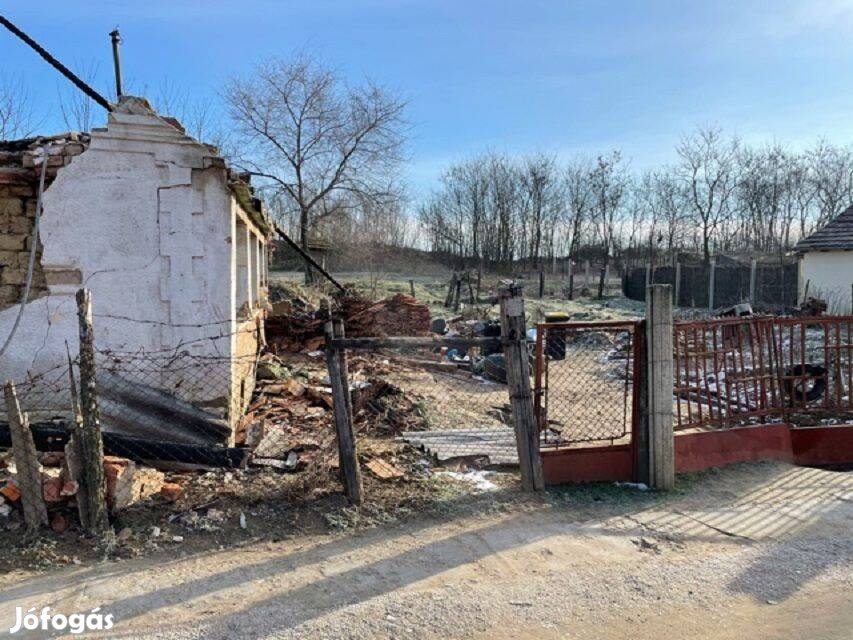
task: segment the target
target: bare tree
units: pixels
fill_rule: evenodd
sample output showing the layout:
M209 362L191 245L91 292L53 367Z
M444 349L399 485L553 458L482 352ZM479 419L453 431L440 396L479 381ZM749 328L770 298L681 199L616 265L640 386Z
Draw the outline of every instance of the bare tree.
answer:
M590 177L592 170L589 161L578 158L568 162L565 170L564 193L566 199L565 214L565 235L569 258L577 260L577 253L582 241L583 234L590 222L590 216L592 204L592 195Z
M94 114L100 113L101 107L93 102L90 98L76 87L67 82L62 82L57 88L60 112L64 125L69 131L90 131L94 124ZM95 85L98 76L99 66L97 62L93 61L86 64L79 65L78 75L91 86Z
M819 140L815 147L808 151L807 155L814 195L818 208L817 225L821 226L841 213L853 200L853 154L850 149L833 146L824 140Z
M607 272L612 250L617 246L619 230L621 206L628 184L628 180L619 151L614 151L606 156L600 156L590 175L594 219L598 237L601 242L604 255L598 290L598 297L603 298L605 291Z
M224 95L229 113L243 139L236 162L256 174L270 180L276 190L287 196L285 201L298 212L301 246L308 252L309 232L319 221L339 211L349 200L340 196L354 194L376 201L396 198L395 182L403 148L405 124L403 118L405 102L371 82L355 87L346 85L333 71L301 54L291 61L273 59L256 66L250 76L232 78L227 84ZM306 282L313 282L312 272L306 264Z
M22 76L0 74L0 140L7 140L26 137L32 134L35 124L33 101Z
M690 197L693 213L700 230L703 256L706 263L710 262L712 236L718 231L728 215L731 195L736 183L735 177L737 142L724 140L721 131L717 128L698 128L693 134L685 135L676 149L681 161L678 167L680 177L686 184Z
M547 246L548 257L554 257L554 238L557 220L561 217L564 200L562 191L563 185L560 179L555 159L551 156L540 153L524 159L520 175L523 213L522 224L522 243L530 265L536 270L542 267L543 248Z

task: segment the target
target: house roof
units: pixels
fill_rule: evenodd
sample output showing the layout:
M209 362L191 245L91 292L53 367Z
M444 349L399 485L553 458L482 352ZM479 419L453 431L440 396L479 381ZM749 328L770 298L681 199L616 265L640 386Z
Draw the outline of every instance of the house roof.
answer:
M853 250L853 206L850 206L838 216L814 233L798 242L795 249L802 252L818 250Z

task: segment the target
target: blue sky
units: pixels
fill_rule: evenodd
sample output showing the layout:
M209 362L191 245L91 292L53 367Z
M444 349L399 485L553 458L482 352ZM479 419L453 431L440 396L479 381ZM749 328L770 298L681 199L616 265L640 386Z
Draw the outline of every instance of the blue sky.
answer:
M448 162L487 149L510 152L546 151L567 155L621 148L637 170L672 160L679 134L698 124L716 124L750 142L777 140L797 149L821 136L841 145L853 142L853 38L853 0L794 0L722 2L650 1L314 0L299 2L264 0L193 1L15 0L3 3L3 13L74 69L98 61L102 89L110 87L111 64L108 31L119 24L125 43L122 50L125 76L136 86L156 87L166 78L196 95L212 97L228 74L246 71L254 60L308 48L354 81L367 75L406 96L411 102L409 117L413 125L408 176L417 193L428 190ZM5 32L0 34L0 70L24 74L44 114L43 130L60 129L56 88L64 81L23 45Z

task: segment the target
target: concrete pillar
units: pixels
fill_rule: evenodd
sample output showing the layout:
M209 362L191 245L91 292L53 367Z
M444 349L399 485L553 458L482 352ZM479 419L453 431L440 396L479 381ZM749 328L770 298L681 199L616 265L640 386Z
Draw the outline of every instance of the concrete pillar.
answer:
M673 330L671 289L669 285L652 285L647 288L646 301L646 329L648 404L649 482L653 488L664 490L673 489L675 480L674 435L672 419L674 379L673 366Z
M750 265L750 273L749 296L749 300L752 305L756 305L756 287L757 265L757 260L753 258Z
M709 278L709 282L708 305L709 311L713 311L714 307L715 299L715 282L716 260L715 258L711 258L710 267Z
M681 267L680 262L676 262L675 267L675 280L673 302L673 306L679 306L680 294Z

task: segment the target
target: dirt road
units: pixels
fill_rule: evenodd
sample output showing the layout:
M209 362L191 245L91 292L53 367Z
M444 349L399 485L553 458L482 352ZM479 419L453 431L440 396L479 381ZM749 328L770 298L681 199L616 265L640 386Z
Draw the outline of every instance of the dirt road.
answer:
M463 516L449 504L446 517L421 517L356 533L263 544L184 557L139 560L84 567L5 585L0 593L0 635L11 623L15 606L52 608L67 613L100 607L116 616L116 629L97 637L138 638L511 638L636 639L665 637L763 640L773 638L848 639L853 619L853 475L773 464L744 465L682 481L679 493L666 497L606 486L554 490L542 499L501 500L481 495L478 509Z

